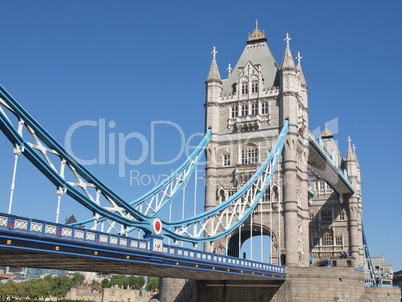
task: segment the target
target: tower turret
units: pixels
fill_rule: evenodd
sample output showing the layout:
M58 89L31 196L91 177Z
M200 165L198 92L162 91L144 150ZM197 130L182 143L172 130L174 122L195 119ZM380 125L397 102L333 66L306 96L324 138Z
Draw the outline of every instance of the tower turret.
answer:
M349 197L348 202L349 219L348 223L350 232L349 233L349 252L356 262L354 266L363 265L362 235L362 211L361 192L360 169L354 149L351 145L351 140L349 136L348 141L348 148L345 160L345 165L355 191L352 196Z
M216 60L216 56L217 52L214 46L212 53L213 57L209 72L205 83L206 85L206 101L205 105L206 109L206 129L210 128L212 129L212 133L216 133L218 131L219 121L219 107L218 103L221 95L222 89L222 82Z
M300 263L300 250L298 234L298 229L301 225L298 218L298 193L295 188L299 188L299 181L297 175L297 163L298 135L297 100L298 85L297 84L297 72L290 49L289 42L291 40L288 33L285 39L286 43L286 47L281 66L280 75L280 81L281 113L282 123L285 119L289 119L289 129L284 148L282 161L284 177L287 185L284 188L285 245L286 251L286 265L291 266L298 266Z

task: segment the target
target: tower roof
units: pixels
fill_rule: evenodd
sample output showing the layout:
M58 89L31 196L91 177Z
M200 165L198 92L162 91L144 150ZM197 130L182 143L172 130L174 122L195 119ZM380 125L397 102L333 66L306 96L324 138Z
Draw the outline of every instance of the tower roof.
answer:
M214 45L213 50L211 53L213 56L212 62L210 68L207 78L207 82L210 81L216 81L221 82L221 78L220 76L218 67L216 61L216 56L217 52L215 47Z
M286 41L286 47L282 62L281 67L281 69L294 68L295 68L295 66L292 55L290 50L289 41L292 39L290 38L288 32L285 39L283 40Z
M252 34L249 34L249 39L245 48L236 65L228 78L223 80L222 91L223 94L229 94L233 92L233 87L238 81L238 72L240 67L244 67L249 61L254 65L260 65L260 68L264 82L263 87L266 88L270 88L275 86L279 86L278 70L279 70L278 66L274 57L266 42L265 31L261 32L258 28L258 22L256 28Z

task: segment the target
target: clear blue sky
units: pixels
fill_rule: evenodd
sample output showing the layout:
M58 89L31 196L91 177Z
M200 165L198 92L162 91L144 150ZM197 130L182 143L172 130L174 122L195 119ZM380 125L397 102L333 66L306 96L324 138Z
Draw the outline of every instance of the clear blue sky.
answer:
M348 135L352 138L362 170L364 223L372 256L380 256L384 252L387 262L393 264L395 270L402 269L402 234L400 227L402 207L400 186L402 166L400 157L402 148L400 129L402 70L401 41L400 37L402 5L400 1L128 1L0 1L0 37L0 83L62 144L68 130L74 123L84 120L114 122L116 127L106 129L108 134L139 132L150 141L152 121L170 121L182 127L187 140L193 133L204 132L204 84L210 65L212 48L216 45L218 66L224 79L229 62L234 66L243 50L249 33L258 18L260 28L265 30L269 46L279 64L285 48L284 38L288 31L292 39L290 45L294 57L301 51L303 69L309 89L310 127L314 129L333 119L338 119L338 139L341 152L345 155ZM56 205L55 189L23 158L18 169L13 213L54 221ZM130 185L129 177L119 177L118 165L107 162L103 165L93 165L88 168L129 201L151 187ZM0 199L0 212L7 212L13 159L11 146L4 136L0 134ZM173 126L156 127L155 158L160 161L171 159L180 151L180 135ZM86 127L76 133L72 143L76 154L85 159L97 158L98 150L98 133L94 127ZM154 175L169 173L180 161L169 165L151 166L149 153L143 164L128 168ZM62 202L62 219L71 212L82 218L89 213L78 209L72 200ZM133 141L126 145L127 157L136 158L140 157L141 144Z

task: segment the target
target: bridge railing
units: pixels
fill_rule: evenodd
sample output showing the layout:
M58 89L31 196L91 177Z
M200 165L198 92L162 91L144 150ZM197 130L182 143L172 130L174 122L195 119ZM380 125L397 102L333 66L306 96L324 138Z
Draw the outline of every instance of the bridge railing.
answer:
M217 254L182 247L163 244L163 237L156 236L140 239L114 234L100 232L70 225L66 225L49 222L6 214L0 214L0 231L3 230L20 233L29 233L34 235L38 235L45 239L58 238L70 241L84 242L93 244L106 245L111 247L129 249L139 251L155 253L159 253L166 256L214 264L230 265L242 269L252 269L266 272L267 273L285 274L285 267L281 266Z
M326 149L322 144L319 139L315 136L311 129L309 129L309 136L310 140L314 145L314 147L318 148L326 159L327 163L330 163L332 168L336 169L340 178L354 191L354 187L353 187L351 179L347 176L346 171L337 165L334 160L333 157Z

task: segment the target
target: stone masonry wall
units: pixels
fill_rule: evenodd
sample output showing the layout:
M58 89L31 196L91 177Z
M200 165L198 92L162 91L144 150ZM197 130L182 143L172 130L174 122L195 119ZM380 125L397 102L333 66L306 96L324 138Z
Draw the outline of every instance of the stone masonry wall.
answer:
M354 269L336 268L323 268L319 267L309 268L287 268L287 279L284 283L279 283L275 281L197 281L197 302L227 302L231 301L254 302L258 301L289 302L321 301L330 302L381 302L385 301L400 302L401 297L400 290L396 288L366 288L364 284L363 271Z

